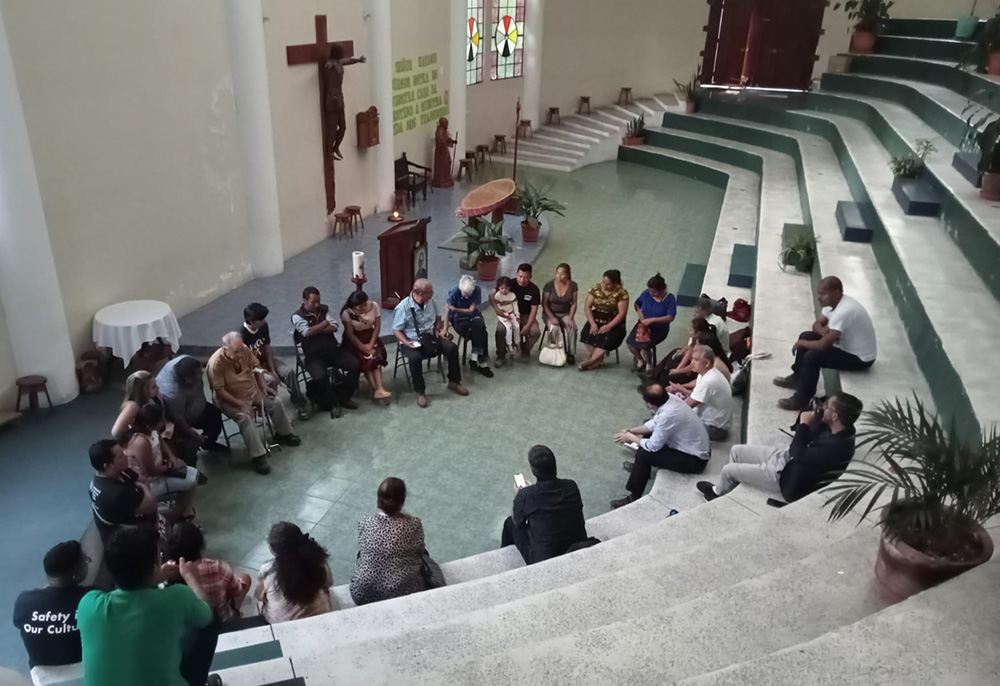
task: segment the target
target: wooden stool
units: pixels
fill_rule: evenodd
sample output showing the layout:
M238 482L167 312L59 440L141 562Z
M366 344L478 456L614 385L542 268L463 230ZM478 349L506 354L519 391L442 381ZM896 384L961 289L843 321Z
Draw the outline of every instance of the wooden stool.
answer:
M395 190L394 207L394 211L404 212L410 209L410 200L408 191L404 190Z
M633 102L631 93L632 89L631 87L622 87L620 91L618 102L619 105L626 104L632 104Z
M532 137L533 133L532 125L532 121L529 119L521 119L519 127L520 133L523 137L528 138Z
M39 400L38 395L40 392L45 394L46 399L50 408L53 406L47 387L47 377L39 375L30 375L16 379L15 383L18 390L15 410L20 413L21 407L21 399L24 394L28 394L29 406L29 410L34 411L39 409Z
M334 214L335 221L333 232L334 236L341 235L345 235L349 233L353 236L353 229L349 214L344 212Z
M353 205L345 206L345 210L348 215L351 226L351 233L353 236L353 231L359 221L360 223L360 228L364 230L364 224L360 206Z
M472 150L466 150L465 153L464 159L469 159L473 161L474 168L478 171L478 162L477 158L476 151Z
M584 107L586 107L587 113L588 115L591 114L591 107L590 103L591 99L591 96L580 96L578 110L577 114L583 114Z
M466 158L459 161L459 168L455 178L456 182L462 178L464 172L466 180L471 181L472 177L474 159Z
M490 155L490 161L492 164L492 157L489 145L476 145L476 154L479 159L479 162L485 164L486 160L486 155Z
M547 125L561 125L560 108L558 107L549 107L548 110L547 121Z
M496 152L505 154L507 153L506 142L506 138L505 134L494 134L494 139L492 147L492 152Z

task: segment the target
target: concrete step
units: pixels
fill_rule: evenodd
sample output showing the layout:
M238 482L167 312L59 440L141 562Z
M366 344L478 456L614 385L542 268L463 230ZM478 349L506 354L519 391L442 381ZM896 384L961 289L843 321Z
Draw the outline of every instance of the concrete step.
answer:
M620 129L628 125L636 115L631 115L622 110L617 106L612 107L602 108L596 112L596 116L603 121L610 125L619 127Z
M593 145L598 142L596 139L586 140L582 138L574 138L563 135L554 132L552 128L543 128L538 131L533 138L535 141L562 148L583 152L590 150Z
M578 145L584 145L589 147L602 141L604 136L588 134L577 128L572 128L565 123L559 126L547 127L539 131L540 135Z
M649 114L646 110L637 103L631 103L633 104L618 105L614 105L613 109L622 114L630 120L635 117Z
M589 117L581 116L574 119L569 119L563 126L572 132L578 132L584 135L599 137L601 140L617 133L618 129L609 123L599 120L595 117Z
M1000 79L957 68L954 62L887 55L852 55L850 71L856 73L885 76L895 78L930 83L947 88L973 101L988 107L995 107L1000 95Z
M642 98L635 101L635 103L647 117L651 116L655 117L661 114L666 108L659 102L653 98Z
M535 159L529 156L518 155L518 165L547 170L563 172L572 172L575 168L574 164L569 164L551 161ZM514 161L513 154L507 155L493 155L493 161L498 164L513 165Z
M880 54L938 60L956 63L966 59L975 46L973 41L960 41L953 38L936 38L892 35L883 33L878 37L876 45L876 52Z
M684 104L674 93L668 93L664 94L657 94L652 97L658 103L666 110L670 110L683 109Z
M546 139L533 136L530 138L523 139L519 141L519 152L533 152L576 160L583 157L587 151L583 149L551 143Z

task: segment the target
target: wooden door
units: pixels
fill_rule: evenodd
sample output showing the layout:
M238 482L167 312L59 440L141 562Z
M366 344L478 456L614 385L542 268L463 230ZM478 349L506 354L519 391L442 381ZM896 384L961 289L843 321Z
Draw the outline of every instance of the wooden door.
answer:
M739 85L742 79L750 22L755 0L710 0L709 22L705 29L707 33L705 49L703 53L702 83L718 85Z

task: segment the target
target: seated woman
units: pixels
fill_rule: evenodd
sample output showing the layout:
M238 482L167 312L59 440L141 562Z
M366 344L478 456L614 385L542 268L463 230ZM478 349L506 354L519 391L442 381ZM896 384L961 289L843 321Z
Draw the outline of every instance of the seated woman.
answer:
M578 305L578 284L572 280L570 264L561 263L556 267L555 278L544 285L542 292L542 306L544 319L546 326L562 326L567 356L567 364L574 365L577 342L577 327L575 321L575 316Z
M581 333L580 339L587 347L590 356L578 366L581 372L600 368L604 366L604 356L610 351L617 349L625 339L627 310L630 298L627 290L623 287L619 270L613 269L605 271L601 282L593 286L588 293L585 303L585 314L587 321Z
M163 402L159 394L159 389L156 382L156 377L147 371L136 371L127 378L125 386L125 398L111 432L113 437L120 440L126 437L135 420L140 408L148 404L154 404L163 407ZM172 433L168 427L167 434Z
M155 404L146 404L139 409L132 427L129 431L125 451L129 466L149 488L152 495L159 500L175 500L173 514L176 519L193 519L193 501L199 474L198 470L187 465L177 457L162 436L166 424L162 407Z
M381 322L381 313L379 305L368 297L364 291L354 291L347 299L341 311L341 318L344 325L343 341L345 345L358 359L360 368L373 392L373 399L376 403L387 404L392 394L384 388L382 369L387 363L387 355L385 347L379 337Z
M667 338L670 328L670 324L676 316L677 305L675 296L669 293L666 282L659 272L648 280L647 289L635 301L634 308L638 316L638 321L629 334L626 342L634 358L633 371L642 372L652 363L652 350Z
M176 565L182 557L186 562L194 563L195 574L208 596L215 615L221 622L241 617L240 609L244 599L252 584L250 576L244 573L236 573L228 563L220 560L205 558L205 540L200 528L192 522L182 522L173 526L167 538L167 559Z
M698 333L695 337L692 349L698 345L705 345L712 349L714 356L714 367L724 376L726 380L731 382L732 365L725 356L718 338L712 331ZM694 389L697 379L696 371L691 380L686 378L687 374L672 374L669 385L678 387L688 392Z
M423 557L426 545L421 520L402 511L406 495L405 482L390 476L382 482L378 490L378 512L361 519L358 528L358 553L356 569L350 584L351 599L358 605L384 600L425 590L429 587L423 573Z
M272 527L267 540L274 558L260 567L258 583L253 595L262 605L261 613L267 622L273 624L327 613L335 610L330 590L333 585L333 578L327 562L328 554L324 548L296 525L288 522L279 522Z
M718 346L718 339L715 333L715 328L703 318L695 317L691 322L688 329L689 340L687 345L672 351L652 369L648 373L649 379L666 386L670 383L687 383L694 380L697 375L694 371L691 361L693 347L699 342L699 337L704 334L713 338ZM716 350L715 346L710 343L704 343Z

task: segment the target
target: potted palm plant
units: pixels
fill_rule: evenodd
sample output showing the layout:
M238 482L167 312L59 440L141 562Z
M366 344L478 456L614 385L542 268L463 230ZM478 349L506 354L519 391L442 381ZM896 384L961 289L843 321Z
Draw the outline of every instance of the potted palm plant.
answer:
M514 249L511 239L503 234L503 222L492 222L475 216L462 228L462 236L467 246L467 253L466 264L471 268L474 264L480 281L494 281L497 276L501 257Z
M699 93L698 91L701 75L700 65L687 83L683 83L674 79L676 91L684 96L685 100L685 111L690 114L696 112L699 99Z
M961 437L953 424L947 429L937 415L915 398L913 404L898 400L881 402L874 410L866 412L858 438L858 447L870 446L874 460L856 464L825 489L831 521L840 520L860 505L862 518L878 510L882 535L874 573L893 599L900 600L942 582L987 561L993 553L993 542L982 524L1000 513L1000 439L995 428L973 440Z
M982 175L980 192L981 198L992 201L1000 201L1000 117L988 121L976 137L980 153L978 169Z
M645 126L644 115L641 115L631 120L627 126L625 135L622 140L623 145L631 147L641 145L644 141Z
M893 0L847 0L843 3L837 2L834 6L834 10L844 8L850 21L853 21L853 32L849 50L853 53L867 54L873 52L878 34L882 31L885 22L889 17L888 11L894 4Z
M549 189L536 187L528 181L517 189L516 197L518 199L523 220L521 224L522 232L522 240L527 243L537 242L540 230L542 213L551 212L560 216L565 216L566 206L547 195Z
M810 273L815 263L817 239L811 234L799 234L790 238L783 247L779 255L779 264L783 272L786 267L791 267L801 273Z

